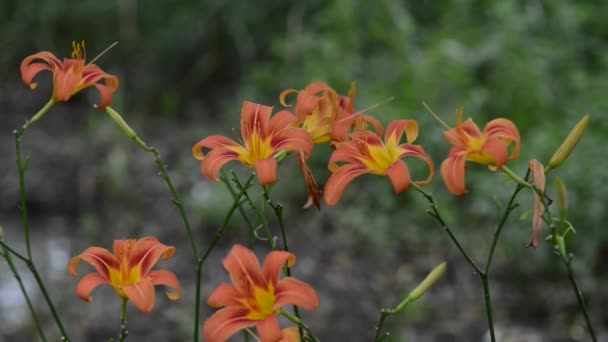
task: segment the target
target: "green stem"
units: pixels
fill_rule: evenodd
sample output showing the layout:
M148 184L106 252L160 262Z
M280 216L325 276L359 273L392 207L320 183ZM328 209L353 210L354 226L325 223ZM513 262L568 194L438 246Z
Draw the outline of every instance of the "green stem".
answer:
M487 319L490 333L491 341L495 342L496 340L493 321L492 307L491 300L489 284L488 276L485 272L480 274L480 277L483 285L484 295L484 299Z
M290 321L295 324L306 332L306 334L304 335L299 335L304 338L301 340L306 341L320 342L319 341L319 339L315 337L309 327L297 317L283 310L280 310L280 314L282 315Z
M571 284L579 305L579 307L583 314L590 335L593 341L597 341L597 338L587 310L583 295L578 285L571 266L571 260L567 261L562 258L564 264L567 270L569 278Z
M233 200L236 200L237 196L237 194L235 190L229 180L224 170L222 170L222 177L220 177L220 178L227 188L233 198ZM250 233L253 238L253 231L254 227L249 218L242 207L243 206L239 206L238 209L241 216L246 223L248 227Z
M128 332L126 328L126 321L127 307L128 299L123 299L121 305L121 329L119 337L119 342L123 342L127 337L128 336Z
M10 268L13 274L19 285L21 291L25 299L32 318L37 329L40 337L45 342L47 341L47 339L42 328L40 321L35 311L30 298L26 290L22 280L15 266L9 251L5 248L3 248L4 252L2 254Z
M390 315L394 314L394 311L390 309L382 309L380 312L380 317L379 322L376 329L376 333L374 339L375 342L377 342L381 341L384 337L381 338L381 333L384 322Z
M7 252L8 252L14 255L21 260L26 263L30 262L30 260L29 259L13 249L4 242L5 241L0 240L0 246L2 246L6 253Z
M289 252L289 250L283 217L283 205L279 203L274 204L270 198L270 194L267 186L262 186L264 199L266 200L273 210L277 219L280 229L282 238L283 246L284 251ZM298 308L295 304L293 308L295 316L300 320L300 313ZM289 277L291 276L291 269L287 264L285 267L285 275ZM300 336L303 336L303 332L300 326L299 329Z
M260 220L261 224L264 229L267 238L263 238L258 235L256 229L254 229L254 234L258 239L263 240L268 240L273 251L276 247L276 240L271 233L270 228L268 222L264 213L264 205L257 207L247 192L245 192L244 195L246 200L252 209L256 214L257 218ZM234 171L232 171L232 179L236 185L239 190L243 190L243 187Z
M20 145L22 136L30 125L36 122L46 114L56 102L53 97L46 103L44 107L29 120L28 119L22 127L14 131L16 152L16 160L19 176L20 207L22 216L27 254L27 258L21 258L26 264L35 278L38 285L62 335L62 341L69 341L69 338L61 321L53 303L52 302L39 273L34 263L31 245L29 220L27 206L25 183L25 172L28 160L23 164ZM3 247L7 247L4 243ZM14 254L19 257L19 254Z

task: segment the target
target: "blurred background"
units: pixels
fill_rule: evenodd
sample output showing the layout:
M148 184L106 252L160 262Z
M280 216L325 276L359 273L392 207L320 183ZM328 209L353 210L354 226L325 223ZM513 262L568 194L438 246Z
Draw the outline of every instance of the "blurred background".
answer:
M139 0L1 0L0 9L0 97L0 222L9 244L24 251L13 131L43 106L52 92L49 73L38 76L39 88L31 92L21 83L19 68L22 58L44 49L68 58L73 40L86 40L88 60L117 40L119 44L95 63L120 78L121 84L113 103L142 139L159 150L183 199L200 249L207 247L232 202L224 186L202 178L190 146L210 134L235 135L243 100L278 106L278 95L286 88L302 89L312 81L325 81L345 95L352 80L358 82L357 109L395 98L371 112L385 124L397 118L414 118L421 124L419 139L438 167L450 148L441 135L443 128L423 109L423 100L451 126L458 105L480 125L501 116L514 121L522 134L522 155L510 168L523 175L531 158L546 162L579 118L588 113L592 117L587 132L568 162L548 178L548 194L553 197L555 176L564 179L569 191L569 216L577 231L566 240L575 257L573 267L589 303L590 316L600 336L608 341L608 294L607 163L608 103L608 1L397 1L311 0L303 1ZM110 248L114 239L152 235L177 248L176 258L159 266L176 272L183 286L183 299L173 303L158 293L156 310L146 315L129 305L128 328L132 341L190 341L193 321L194 264L183 224L151 155L135 147L104 113L90 107L99 100L95 91L87 90L55 108L25 133L22 149L31 159L26 175L34 256L73 341L105 341L118 335L120 302L109 287L98 288L90 305L75 297L76 280L67 274L68 259L92 245ZM323 341L372 341L381 308L395 306L435 265L447 260L448 272L424 298L387 320L388 341L489 341L480 282L441 228L426 213L427 203L413 191L395 197L388 179L365 175L349 186L337 207L303 210L306 193L295 161L290 158L281 167L279 183L273 189L273 199L284 203L290 247L299 258L293 274L317 288L322 304L316 313L303 312L303 318ZM497 334L501 341L589 341L584 322L562 265L546 241L536 251L526 247L531 235L531 194L523 192L499 242L490 276ZM496 223L515 184L479 165L470 165L467 175L468 196L455 198L447 192L438 174L430 187L452 229L479 264L484 262ZM0 341L36 341L36 332L16 282L5 262L0 263ZM247 243L250 235L238 214L203 269L202 319L214 312L205 303L213 288L229 279L220 262L234 243ZM29 272L20 264L21 274L52 341L60 335ZM309 162L320 184L330 176L326 164L331 149L320 145ZM254 243L260 257L269 250L265 242ZM247 175L238 164L228 164L243 176ZM422 165L414 177L425 177ZM81 276L90 270L81 266Z

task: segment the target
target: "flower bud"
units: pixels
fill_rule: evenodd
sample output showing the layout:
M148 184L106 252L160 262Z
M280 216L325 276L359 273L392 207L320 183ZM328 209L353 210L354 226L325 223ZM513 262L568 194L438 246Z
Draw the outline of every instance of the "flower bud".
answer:
M444 272L446 268L446 262L442 262L430 272L427 276L407 297L410 302L414 301L418 299L441 277Z
M558 178L556 182L557 195L558 209L560 216L561 219L563 220L566 214L568 208L567 195L565 184L562 180Z
M547 167L546 172L559 166L567 159L572 152L578 142L581 138L588 124L589 120L589 115L587 114L581 119L571 131L562 144L558 149L553 155L550 160Z
M126 134L130 139L133 139L137 137L135 131L129 126L118 112L117 112L112 108L108 106L106 109L107 112L115 122Z

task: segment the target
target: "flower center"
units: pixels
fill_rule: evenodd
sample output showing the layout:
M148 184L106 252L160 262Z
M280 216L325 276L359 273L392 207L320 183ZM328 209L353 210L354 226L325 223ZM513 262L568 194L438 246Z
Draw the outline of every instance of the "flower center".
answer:
M274 305L276 300L273 287L271 285L270 288L266 289L259 287L254 287L253 298L249 298L247 305L251 310L248 314L247 317L252 320L262 320L274 314Z
M246 142L246 146L248 153L244 155L244 159L242 161L249 166L252 167L254 162L260 160L266 159L272 156L275 150L270 146L271 142L271 137L267 137L266 139L262 139L257 131L254 131Z
M373 146L375 145L369 146L368 144L367 149L368 149L370 158L362 159L363 164L369 169L371 173L377 175L382 176L386 175L385 171L395 163L399 158L399 152L397 146Z

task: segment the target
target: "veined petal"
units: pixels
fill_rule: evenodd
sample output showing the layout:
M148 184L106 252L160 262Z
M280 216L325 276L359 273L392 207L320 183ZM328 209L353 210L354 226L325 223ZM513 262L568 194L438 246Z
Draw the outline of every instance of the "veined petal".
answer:
M140 267L140 271L142 275L148 274L152 268L156 265L161 257L165 260L167 260L173 256L175 252L175 247L171 246L167 246L161 243L155 237L146 237L137 241L130 252L129 259L129 266L133 268Z
M330 86L325 83L321 82L313 82L308 85L305 89L305 91L311 94L317 94L324 91L334 92L334 91Z
M368 172L367 168L364 165L348 164L340 167L331 175L326 184L324 190L324 198L327 205L332 206L336 205L343 193L347 185L355 178Z
M399 160L396 162L385 171L391 182L394 188L396 194L404 193L409 187L411 180L409 170L406 164L401 160Z
M309 133L303 129L294 127L290 127L274 134L270 146L276 151L280 151L284 150L291 151L300 151L305 153L308 158L310 156L314 147L314 143Z
M113 94L115 90L106 85L99 84L95 84L95 87L98 91L100 95L100 101L99 105L96 106L96 108L102 110L104 109L111 104L112 100Z
M262 269L256 256L250 249L240 245L234 245L228 256L223 260L223 264L229 273L232 282L236 289L246 294L250 292L254 286L262 287L265 288L266 284L265 279L262 273Z
M254 103L246 100L243 104L241 114L241 133L244 141L248 141L253 131L256 130L260 134L264 134L268 131L268 127L272 111L272 107ZM260 136L263 140L266 136Z
M499 118L488 122L484 128L484 134L486 134L490 137L497 137L501 139L508 145L512 142L515 143L515 147L508 159L511 160L518 158L520 151L520 137L518 129L512 121L503 118Z
M154 308L155 302L155 296L154 287L148 279L144 278L141 281L133 285L123 286L121 288L124 292L130 301L144 313L150 312Z
M338 162L343 162L355 164L361 164L360 158L363 152L360 150L359 142L355 141L350 141L341 144L332 154L328 163L330 165L335 164Z
M171 292L165 292L168 298L172 300L178 300L181 296L181 291L179 283L175 274L169 271L163 270L157 270L149 273L148 278L150 282L153 286L158 285L164 285L175 290Z
M43 51L38 53L31 55L25 58L22 62L20 68L23 82L32 89L36 88L37 83L32 83L33 78L40 72L44 70L54 71L55 69L59 69L62 67L62 63L55 55L47 51ZM38 59L43 61L46 63L33 63L33 61Z
M73 276L77 276L76 270L81 260L86 262L93 266L99 274L109 280L109 269L118 269L120 265L117 259L106 249L98 247L89 247L81 254L71 259L68 267L69 273Z
M261 342L274 342L279 341L282 337L282 333L280 328L279 321L277 315L272 315L267 318L256 323L256 329L260 338Z
M263 268L263 273L266 281L273 284L273 286L277 284L279 276L284 266L292 267L295 263L296 259L295 255L291 253L283 251L271 251L267 256L264 261Z
M385 141L388 146L389 141L396 145L398 145L402 137L404 132L406 133L406 142L411 143L417 139L419 130L417 122L414 120L395 120L390 123L387 127L385 134Z
M205 156L203 152L203 148L208 148L212 149L219 148L231 149L233 150L238 149L243 147L231 139L220 135L212 135L203 139L194 145L192 149L192 153L195 158L199 160L204 160Z
M221 181L218 176L218 175L222 167L227 163L234 160L239 160L240 155L233 151L227 149L221 148L216 148L210 152L202 162L201 165L201 173L206 177L217 182Z
M270 120L268 128L270 134L272 135L276 133L289 127L298 120L296 116L291 113L287 111L283 110L274 115Z
M451 155L446 159L445 159L441 166L441 174L446 186L451 193L455 195L461 195L466 192L465 183L465 166L466 154L462 153Z
M228 307L215 312L210 318L206 320L203 326L203 334L206 342L224 342L238 331L242 329L254 326L258 322L248 319L246 316L249 310L249 309L242 307Z
M414 157L421 159L426 162L429 167L429 176L425 180L421 181L416 181L415 183L422 186L426 185L430 183L434 175L434 164L431 158L426 153L422 147L418 145L414 145L408 143L400 145L401 154L400 152L400 158L409 156Z
M275 290L275 294L276 298L274 307L277 309L285 305L291 304L300 307L304 309L313 311L317 309L319 304L319 300L316 291L309 285L294 278L288 277L279 281Z
M209 297L208 300L208 305L217 308L224 306L238 306L242 305L240 292L234 287L228 284L223 283L219 285Z
M308 165L306 160L306 156L304 152L298 152L296 154L299 167L302 173L305 183L306 188L308 195L308 199L303 207L307 208L314 204L318 208L320 208L320 197L321 193L317 182Z
M532 238L529 244L529 246L536 248L538 245L538 241L540 234L542 226L542 215L545 209L543 205L541 197L538 194L534 193L534 203L533 226L533 231ZM544 167L541 163L536 160L531 160L529 163L529 167L534 176L534 184L543 194L545 187L545 178Z
M470 117L465 122L455 128L462 133L460 134L464 133L469 137L478 138L482 138L482 134L478 127L473 121Z
M277 160L272 157L261 160L254 161L254 166L256 175L259 181L262 186L273 184L277 181Z
M75 93L82 76L79 74L68 72L63 71L65 70L55 70L53 76L53 82L54 96L58 99L62 101L68 101L74 93Z
M296 113L304 115L310 115L318 104L320 100L320 98L316 96L312 93L305 91L300 91L297 96Z
M102 284L109 284L108 280L102 276L96 273L91 273L84 276L80 281L77 286L76 291L77 296L81 299L88 302L92 302L92 298L90 295L93 290L97 287Z

